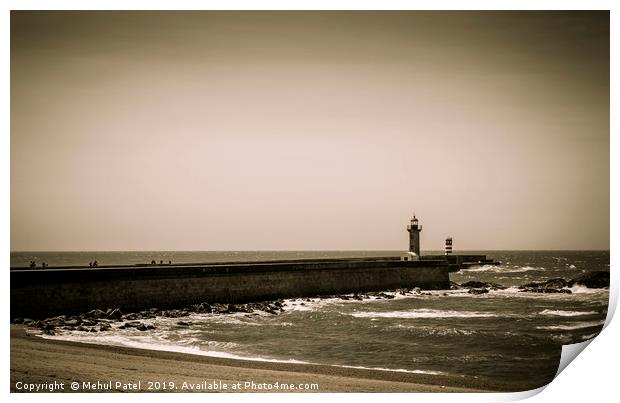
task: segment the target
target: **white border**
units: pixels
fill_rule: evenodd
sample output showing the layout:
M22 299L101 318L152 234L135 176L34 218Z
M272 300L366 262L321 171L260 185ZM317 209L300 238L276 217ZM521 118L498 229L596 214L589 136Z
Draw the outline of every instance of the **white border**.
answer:
M49 0L27 1L8 0L3 2L1 21L0 42L4 62L0 68L2 75L2 112L1 165L0 180L3 191L1 223L3 229L1 233L2 255L6 264L3 271L4 303L1 319L3 323L8 324L10 241L10 149L10 79L9 64L10 32L9 25L11 9L35 10L56 9L112 10L143 9L177 10L220 9L290 9L294 10L317 9L329 10L354 9L398 10L402 9L435 10L495 10L569 10L573 9L594 10L611 10L611 72L618 72L618 33L617 2L607 1L543 1L539 0L473 1L454 0L450 1L328 1L324 0L308 1L203 1L195 0L159 1L114 0L106 1ZM616 306L618 294L617 257L611 251L612 283L607 328L587 347L586 351L543 391L531 400L542 402L552 401L573 402L582 401L586 399L605 402L616 398L618 348L616 341L620 339L617 323L609 323ZM463 401L468 402L491 401L506 401L525 398L539 391L514 394L392 394L388 395L366 394L321 395L320 399L376 402L378 400L403 401ZM226 401L249 398L259 402L287 401L293 398L297 401L308 401L316 399L317 395L225 395L219 394L199 395L177 394L174 399L205 401ZM618 133L618 115L611 114L611 206L618 205ZM9 394L9 332L7 326L2 334L4 343L2 375L4 391ZM63 394L59 395L25 395L11 394L8 398L18 400L48 400L83 399L83 396ZM619 218L615 209L611 209L611 245L618 245ZM617 75L611 75L611 111L618 111L618 84ZM146 396L115 394L114 399L127 400L144 399ZM149 400L169 401L170 396L158 394L148 396ZM97 395L88 395L89 400L99 401L108 400L111 396Z

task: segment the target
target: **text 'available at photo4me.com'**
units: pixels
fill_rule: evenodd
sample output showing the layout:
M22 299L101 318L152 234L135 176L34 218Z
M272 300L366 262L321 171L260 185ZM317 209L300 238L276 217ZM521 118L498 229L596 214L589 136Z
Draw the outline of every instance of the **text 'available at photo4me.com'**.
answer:
M146 392L163 392L168 391L172 392L211 391L294 391L320 391L319 383L301 383L297 384L276 382L255 382L251 380L240 382L225 382L221 380L205 380L197 382L187 382L177 383L169 381L141 381L131 382L116 380L108 380L104 381L60 382L29 383L18 381L14 384L15 389L26 392L61 392L66 391L85 392L123 391Z

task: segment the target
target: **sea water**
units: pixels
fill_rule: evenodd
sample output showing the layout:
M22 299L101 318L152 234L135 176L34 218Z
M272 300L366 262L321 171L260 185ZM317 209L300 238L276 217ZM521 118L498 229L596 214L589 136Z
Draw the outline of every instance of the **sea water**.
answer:
M284 303L284 311L277 315L267 313L195 314L185 318L156 318L141 321L156 326L155 330L144 332L133 329L115 329L109 332L89 333L69 331L48 337L94 343L156 349L220 357L295 363L309 363L436 375L454 376L489 383L511 384L521 388L534 387L551 380L557 370L562 345L580 342L595 337L601 329L606 318L609 290L573 286L571 294L544 294L519 292L518 285L560 277L570 279L590 271L609 270L609 251L479 251L500 262L501 266L477 266L449 274L453 282L479 281L499 283L508 288L474 296L465 290L432 291L405 295L391 291L392 299L369 298L362 301L333 298L287 299ZM343 252L61 252L11 253L11 267L26 266L30 260L46 261L50 265L82 265L96 259L101 264L131 264L162 260L176 263L338 257L393 256L398 253L389 251ZM178 324L180 320L192 323L188 326Z

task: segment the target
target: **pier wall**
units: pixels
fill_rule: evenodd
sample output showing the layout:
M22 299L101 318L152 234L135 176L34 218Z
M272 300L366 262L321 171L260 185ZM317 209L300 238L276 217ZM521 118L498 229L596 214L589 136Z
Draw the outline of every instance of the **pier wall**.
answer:
M342 293L375 291L398 288L449 289L449 278L447 262L443 261L418 262L345 260L323 262L240 263L227 265L198 265L139 267L111 267L92 269L11 270L11 317L41 318L62 314L73 314L97 308L119 308L126 312L152 308L165 309L183 307L202 302L220 302L235 303Z

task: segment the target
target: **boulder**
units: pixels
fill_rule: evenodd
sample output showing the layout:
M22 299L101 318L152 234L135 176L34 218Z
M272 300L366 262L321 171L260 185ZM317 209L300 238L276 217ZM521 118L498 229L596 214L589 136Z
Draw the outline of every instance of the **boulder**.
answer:
M52 324L48 323L45 323L42 329L42 330L46 331L47 330L54 330L56 326Z
M232 304L228 306L228 311L232 313L237 312L242 312L251 313L252 311L252 309L247 307L246 305L240 304Z
M86 313L86 317L89 318L100 319L106 317L105 312L99 309L95 309Z
M568 282L562 278L554 278L541 282L533 282L525 284L519 287L521 289L537 288L548 289L560 289L566 287L568 284Z
M22 323L27 326L33 326L37 323L32 319L28 318L24 318Z
M66 317L62 316L60 316L58 317L46 319L44 321L45 324L48 325L55 327L58 326L62 326L66 323L65 322Z
M145 319L150 319L155 318L156 315L149 311L142 311L138 314L140 314L140 318Z
M455 290L462 289L463 287L457 283L452 281L450 281L450 290Z
M109 319L116 320L120 320L123 316L123 314L120 309L116 308L107 313L106 317Z
M592 271L570 280L568 283L568 287L572 287L575 285L579 285L584 286L588 288L608 288L610 284L610 273L606 271Z
M470 294L478 295L479 294L484 294L489 292L489 290L485 288L470 288L468 292Z
M473 281L469 281L459 285L462 288L466 288L471 289L473 288L478 289L485 288L495 290L502 290L507 288L502 285L497 283L487 282Z
M523 286L519 287L519 292L523 292L544 293L557 293L572 294L572 291L567 289L546 288L542 287L526 287Z
M206 312L203 305L201 304L194 304L196 305L192 305L191 308L192 312L197 313L206 313Z

